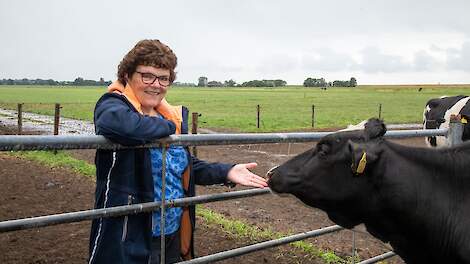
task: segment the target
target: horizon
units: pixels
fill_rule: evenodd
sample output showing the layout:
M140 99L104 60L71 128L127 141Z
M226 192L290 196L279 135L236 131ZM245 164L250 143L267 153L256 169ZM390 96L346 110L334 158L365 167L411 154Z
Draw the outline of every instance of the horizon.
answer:
M470 82L466 83L399 83L401 84L395 83L360 83L359 80L357 86L417 86L421 85L424 86L470 86ZM284 86L303 86L303 84L292 84L288 83ZM58 82L73 82L73 80L57 80L51 79ZM34 78L29 79L27 78L25 79L31 80L35 80L39 79L42 80L48 80L50 79ZM178 82L181 83L191 83L197 85L194 87L199 87L196 82ZM13 84L9 86L17 85L18 86L27 86L28 84L24 85L18 84ZM104 80L104 82L113 82L113 80ZM0 87L9 85L7 84L0 84ZM94 81L99 82L99 80L85 79L86 80L90 80ZM14 80L21 80L26 78L20 78L18 79L11 79ZM12 78L2 78L3 80L7 80ZM203 86L202 88L210 88L212 87ZM48 86L46 85L34 85L37 86ZM317 87L307 87L310 88L319 88ZM178 83L177 79L174 83ZM270 88L276 88L275 86ZM236 87L230 87L233 88L238 88ZM257 87L260 88L265 88L263 87ZM256 80L261 80L260 78ZM240 82L236 84L241 84ZM251 80L245 81L247 82Z

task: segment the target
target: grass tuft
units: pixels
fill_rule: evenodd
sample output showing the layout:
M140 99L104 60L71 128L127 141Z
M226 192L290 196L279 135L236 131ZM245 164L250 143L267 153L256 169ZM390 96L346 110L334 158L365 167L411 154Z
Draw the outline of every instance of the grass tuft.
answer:
M196 215L202 218L205 223L209 225L221 227L224 232L234 237L243 238L247 238L254 242L264 241L281 238L293 234L286 234L274 231L270 229L265 230L258 227L247 224L240 220L231 220L226 218L221 214L215 212L200 205L197 205ZM289 244L292 246L299 249L313 257L321 258L325 263L330 264L334 263L341 264L349 263L348 261L336 255L331 251L327 251L325 252L317 248L311 243L304 241L297 241Z
M71 170L77 173L90 177L94 177L96 171L95 166L90 164L85 161L74 158L67 153L63 151L57 151L55 154L54 151L16 151L14 152L10 152L10 154L16 157L24 158L30 160L36 161L43 165L51 167L55 167L66 168Z

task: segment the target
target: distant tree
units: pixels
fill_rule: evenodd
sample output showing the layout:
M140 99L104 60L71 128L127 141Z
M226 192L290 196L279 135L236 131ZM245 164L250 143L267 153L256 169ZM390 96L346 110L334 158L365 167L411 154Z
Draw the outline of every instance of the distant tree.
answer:
M303 85L306 87L326 87L327 85L327 83L324 78L318 78L320 79L314 78L310 78L310 77L305 80Z
M221 87L225 86L220 82L218 81L211 81L207 83L207 86L210 87Z
M275 87L275 83L274 80L262 80L263 84L262 87Z
M23 85L28 85L33 83L29 80L30 79L24 78L20 80L19 83L21 83Z
M186 87L196 87L197 85L193 83L176 82L175 82L171 85L175 86Z
M48 79L47 82L47 84L52 86L53 85L57 85L58 82L52 79Z
M254 80L246 82L245 82L241 85L244 87L264 87L266 86L264 82L260 80Z
M201 87L206 87L208 84L208 78L203 76L201 76L200 78L199 76L198 82L198 86Z
M304 80L303 85L305 87L313 87L313 78L308 77L308 78Z
M81 77L77 77L74 81L73 84L78 86L83 85L84 81L85 80Z
M254 80L246 82L245 82L240 86L247 87L273 87L284 86L288 83L286 81L278 79L279 80Z
M356 87L357 85L357 81L355 77L351 77L349 86L352 87Z
M229 80L227 81L228 80L224 81L224 86L229 87L234 87L238 84L232 79Z
M287 84L287 82L283 80L279 79L275 80L274 81L274 86L277 87L286 86Z
M350 87L350 81L335 80L334 82L333 80L333 86L336 87Z

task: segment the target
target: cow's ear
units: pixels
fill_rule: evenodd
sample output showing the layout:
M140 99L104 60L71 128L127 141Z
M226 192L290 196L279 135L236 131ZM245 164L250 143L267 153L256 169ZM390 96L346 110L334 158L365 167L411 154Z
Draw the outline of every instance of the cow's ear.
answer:
M364 174L365 170L373 164L378 158L377 148L375 148L376 144L358 143L354 142L350 140L348 142L348 149L350 153L351 159L351 169L353 173L358 176Z
M386 133L386 127L382 120L376 118L372 118L368 120L369 121L365 124L364 133L366 141L373 139L380 138Z

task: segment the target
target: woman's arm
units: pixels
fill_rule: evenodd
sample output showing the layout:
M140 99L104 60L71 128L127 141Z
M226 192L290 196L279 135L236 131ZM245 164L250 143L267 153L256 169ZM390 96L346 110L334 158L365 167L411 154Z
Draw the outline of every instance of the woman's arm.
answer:
M211 163L192 157L193 161L193 170L195 174L196 184L205 185L223 183L228 185L235 184L242 184L240 185L260 188L267 187L267 180L251 172L249 169L255 168L258 164L254 163L238 164Z
M229 183L227 179L227 175L230 170L235 164L218 163L210 163L206 161L198 159L198 158L191 156L193 166L192 167L193 172L195 177L195 183L199 185L224 184Z
M138 145L147 143L153 140L168 136L175 133L175 124L170 121L156 117L144 116L130 108L130 106L119 97L121 95L110 94L106 94L97 102L94 115L96 134L104 136L115 142L125 145Z

